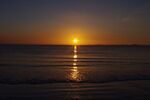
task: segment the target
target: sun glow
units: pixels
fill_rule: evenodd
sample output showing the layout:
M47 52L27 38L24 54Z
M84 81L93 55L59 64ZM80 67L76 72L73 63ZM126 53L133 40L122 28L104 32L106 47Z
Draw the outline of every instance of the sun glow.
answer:
M76 44L77 44L79 40L76 38L75 37L73 41L75 45Z

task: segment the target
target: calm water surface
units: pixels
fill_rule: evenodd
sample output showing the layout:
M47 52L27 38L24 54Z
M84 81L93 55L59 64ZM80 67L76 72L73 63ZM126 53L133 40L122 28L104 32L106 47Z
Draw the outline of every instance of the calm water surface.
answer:
M30 99L34 98L39 99L47 99L51 98L56 99L64 98L64 100L69 99L79 100L86 99L84 100L93 99L109 99L124 98L128 99L129 97L141 99L146 98L150 98L150 86L148 85L150 82L150 46L41 46L5 45L1 45L0 48L0 97L3 99Z

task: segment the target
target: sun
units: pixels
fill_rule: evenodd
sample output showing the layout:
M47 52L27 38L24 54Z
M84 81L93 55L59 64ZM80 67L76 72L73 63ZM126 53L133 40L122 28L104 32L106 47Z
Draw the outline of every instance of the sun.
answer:
M75 37L73 41L76 45L77 44L79 40L76 38Z

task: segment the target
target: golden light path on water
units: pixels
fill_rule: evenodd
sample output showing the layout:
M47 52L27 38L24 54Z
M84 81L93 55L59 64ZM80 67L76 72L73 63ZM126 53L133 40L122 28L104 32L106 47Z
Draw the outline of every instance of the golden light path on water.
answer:
M77 45L76 45L78 41L77 39L74 39L74 45L75 43L73 53L74 53L73 56L73 64L71 70L71 80L73 81L80 82L81 80L81 76L78 69L77 62L78 61L77 58L78 58L77 51Z

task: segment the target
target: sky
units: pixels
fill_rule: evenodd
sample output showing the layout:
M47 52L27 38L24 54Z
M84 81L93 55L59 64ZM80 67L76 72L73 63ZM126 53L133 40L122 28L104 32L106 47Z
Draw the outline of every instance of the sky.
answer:
M0 0L0 44L72 44L73 38L78 38L80 44L89 45L94 44L92 45L123 44L139 44L150 45L150 0Z

